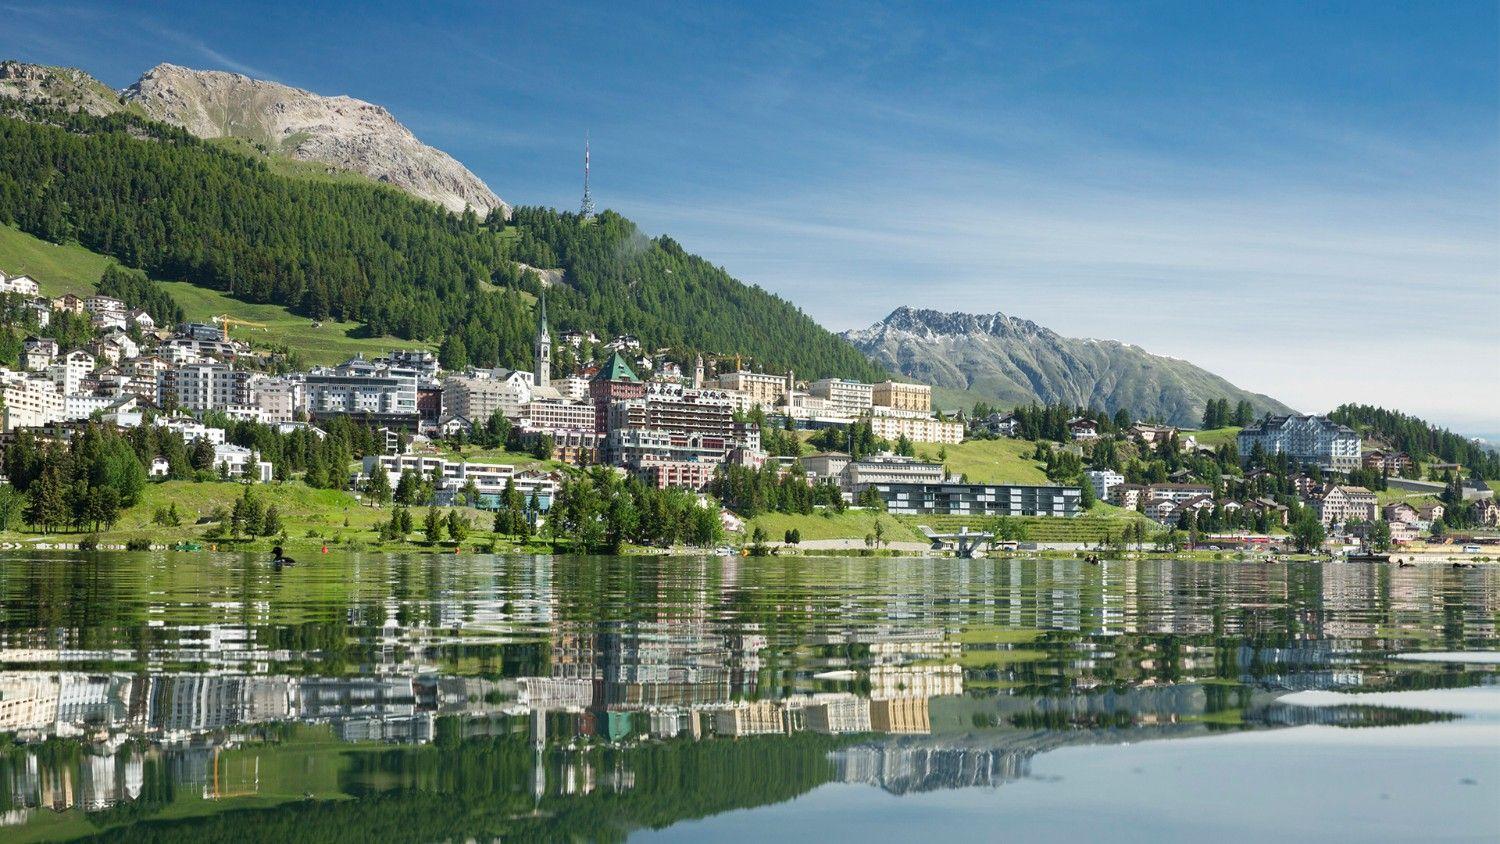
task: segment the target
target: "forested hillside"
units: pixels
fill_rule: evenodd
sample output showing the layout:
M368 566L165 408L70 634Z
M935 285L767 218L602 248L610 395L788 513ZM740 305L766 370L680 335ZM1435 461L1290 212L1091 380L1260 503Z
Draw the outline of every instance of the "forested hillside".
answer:
M371 333L432 341L450 333L462 337L467 360L479 366L529 364L532 330L531 297L541 292L541 281L515 264L564 268L566 282L548 291L549 311L555 328L634 333L649 347L672 347L685 360L690 352L747 355L769 370L791 368L808 376L875 377L880 371L844 341L829 333L784 300L738 281L664 237L649 240L630 221L608 212L591 221L543 209L525 209L508 225L498 213L483 221L471 213L455 215L382 186L296 179L274 174L261 162L198 140L182 130L125 113L99 117L0 98L0 219L51 242L73 241L162 279L180 279L252 302L279 304L312 318L363 322Z
M1405 453L1418 463L1439 462L1457 463L1485 479L1500 479L1500 455L1452 431L1435 426L1417 417L1371 405L1344 404L1328 414L1332 420L1355 429L1366 439L1377 440Z

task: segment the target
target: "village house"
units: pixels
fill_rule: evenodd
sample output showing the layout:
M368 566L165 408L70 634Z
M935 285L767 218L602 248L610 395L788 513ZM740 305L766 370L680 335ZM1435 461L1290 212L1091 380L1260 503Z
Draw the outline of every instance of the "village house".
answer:
M1376 495L1365 487L1344 485L1334 485L1320 497L1314 499L1312 503L1324 525L1346 525L1355 520L1370 522L1376 521L1378 511Z
M1362 464L1364 468L1379 471L1393 475L1399 475L1413 464L1410 459L1404 452L1377 449L1371 449L1362 455Z
M1020 422L1013 413L993 412L981 419L975 420L973 424L975 429L984 431L995 436L1016 437L1020 429Z
M42 371L51 365L60 352L59 345L55 339L44 337L28 337L23 342L24 368L29 371Z
M39 295L39 286L35 280L25 275L8 277L0 272L0 294L18 294L26 296L34 296Z
M1475 514L1480 524L1489 527L1495 527L1500 526L1500 505L1492 498L1482 498L1474 501Z
M1245 503L1247 509L1257 514L1267 514L1272 525L1287 526L1289 519L1289 508L1269 498L1256 498Z
M1143 485L1121 483L1111 486L1108 499L1110 503L1128 510L1139 510L1149 488Z
M1082 417L1075 417L1066 423L1071 436L1076 441L1098 439L1098 424L1094 420Z
M1393 525L1398 524L1407 524L1414 525L1421 519L1417 508L1404 502L1395 502L1384 507L1382 513L1385 520Z
M1138 422L1130 426L1126 431L1129 436L1147 445L1154 445L1168 438L1177 433L1178 429L1172 426L1156 425Z
M49 301L45 299L29 299L24 303L24 307L31 311L39 328L45 329L50 326L51 318L51 306Z

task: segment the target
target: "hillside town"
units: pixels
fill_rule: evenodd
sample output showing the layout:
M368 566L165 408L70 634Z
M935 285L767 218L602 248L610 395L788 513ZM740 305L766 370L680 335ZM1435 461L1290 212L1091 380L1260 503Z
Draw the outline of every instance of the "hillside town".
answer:
M1244 547L1293 533L1303 551L1329 542L1386 548L1444 534L1444 514L1465 507L1461 528L1495 528L1500 519L1492 488L1455 466L1428 465L1425 480L1408 456L1393 449L1365 449L1359 433L1319 415L1248 418L1231 443L1201 444L1190 430L1080 410L1049 436L1023 425L1022 411L945 415L934 410L930 386L891 380L875 383L757 371L731 356L709 360L699 352L687 368L628 334L604 341L588 332L551 333L544 295L538 303L531 370L474 367L445 371L432 351L407 349L294 371L278 356L238 338L233 316L161 327L148 312L107 295L42 297L35 279L0 274L6 304L36 330L23 339L18 369L0 369L0 429L7 444L23 431L60 443L91 423L127 430L146 425L178 435L218 477L265 484L289 475L249 443L231 442L223 426L234 421L317 437L336 418L373 430L379 445L350 465L346 488L361 491L372 482L394 490L406 476L431 480L429 505L499 510L518 491L535 521L552 506L569 467L609 466L654 488L707 492L733 469L798 478L847 504L897 515L994 518L1079 517L1099 502L1146 517L1156 544ZM911 444L945 448L996 437L1035 440L1051 484L972 481ZM539 466L466 458L462 447L498 430L503 448L536 456ZM64 344L47 329L69 320L87 322L86 342ZM169 477L170 461L159 455L150 460L150 477ZM744 522L726 508L723 527L742 531ZM557 352L580 365L555 372ZM1374 486L1407 494L1383 500Z

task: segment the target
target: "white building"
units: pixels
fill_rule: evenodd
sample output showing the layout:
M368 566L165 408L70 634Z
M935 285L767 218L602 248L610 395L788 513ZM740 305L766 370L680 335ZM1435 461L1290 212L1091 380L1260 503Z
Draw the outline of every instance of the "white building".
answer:
M594 433L596 425L595 409L593 405L584 403L544 400L532 400L521 409L521 423L527 430L551 433L573 431Z
M38 283L33 279L25 275L7 277L0 272L0 294L18 294L28 296L36 296L40 293Z
M93 355L81 350L75 350L56 360L47 368L49 376L63 394L70 394L80 392L85 378L95 370L96 361Z
M1241 430L1237 438L1238 453L1242 459L1247 459L1258 444L1267 456L1284 454L1298 463L1311 464L1338 471L1346 471L1360 467L1361 461L1361 441L1359 435L1349 427L1337 424L1326 417L1314 416L1270 416Z
M216 470L233 478L245 478L247 466L252 467L249 477L257 483L268 483L274 478L274 467L269 461L260 461L258 453L248 448L226 443L221 443L215 446L214 455L214 466Z
M102 396L86 394L65 394L64 399L63 420L85 420L89 418L96 412L101 412L109 409L116 400L115 396Z
M497 409L509 419L521 418L523 407L532 401L535 390L534 373L518 370L495 369L474 371L466 375L449 377L443 381L443 413L445 417L460 416L477 425L483 425Z
M812 382L808 387L808 391L811 395L827 400L828 408L835 414L850 417L857 417L867 414L873 406L873 392L874 388L872 384L833 378L826 378Z
M261 412L265 421L272 423L291 422L299 411L305 409L305 398L304 385L301 381L287 378L267 378L254 378L248 385L248 404Z
M160 392L163 401L173 397L180 408L195 412L225 409L230 406L247 403L245 386L251 373L235 370L230 364L216 363L193 363L168 371L163 380Z
M56 384L48 378L0 369L0 400L4 400L0 412L0 416L3 420L3 431L8 433L22 427L42 427L62 420L64 412L64 399Z
M589 379L577 374L573 374L561 379L556 379L552 382L552 386L557 389L563 398L570 401L585 402L589 400Z
M97 327L106 329L111 328L117 328L124 330L127 326L129 311L124 302L116 298L100 295L94 295L84 299L83 306L85 311L90 315L92 323Z
M529 500L535 492L542 510L549 508L558 486L557 478L550 474L524 471L513 465L451 461L431 455L409 453L399 455L366 455L363 464L363 472L367 477L376 471L385 471L392 489L396 488L402 474L409 471L422 478L438 478L437 491L440 503L461 491L471 482L485 499L480 502L482 506L494 506L509 482Z
M32 299L25 302L25 307L33 312L39 327L45 329L50 325L51 315L51 305L49 301L45 299Z
M314 369L303 378L308 411L315 416L346 414L417 418L418 376L416 369L356 357L336 367L322 367Z
M1096 499L1102 501L1109 501L1108 493L1111 487L1124 483L1125 479L1123 475L1112 470L1088 470L1084 474L1093 487Z
M839 483L846 493L856 494L872 484L902 483L907 484L934 484L943 482L945 478L943 467L939 464L922 462L913 458L886 453L869 456L857 461L847 462L839 473Z

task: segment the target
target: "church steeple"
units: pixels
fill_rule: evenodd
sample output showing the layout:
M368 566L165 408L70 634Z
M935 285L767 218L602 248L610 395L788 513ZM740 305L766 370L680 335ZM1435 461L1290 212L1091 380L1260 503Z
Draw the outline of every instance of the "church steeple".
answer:
M547 320L545 293L544 288L539 299L538 310L537 330L534 348L535 383L539 386L550 386L550 366L552 346Z

